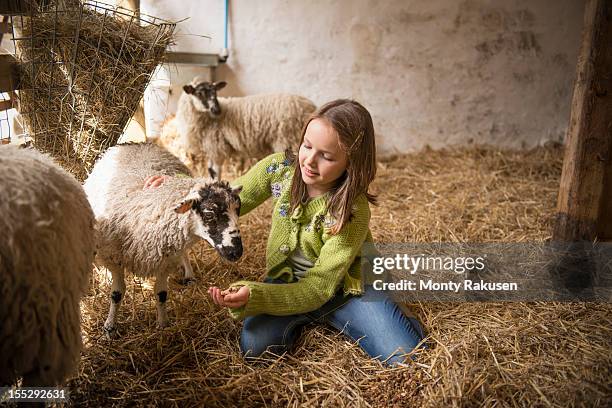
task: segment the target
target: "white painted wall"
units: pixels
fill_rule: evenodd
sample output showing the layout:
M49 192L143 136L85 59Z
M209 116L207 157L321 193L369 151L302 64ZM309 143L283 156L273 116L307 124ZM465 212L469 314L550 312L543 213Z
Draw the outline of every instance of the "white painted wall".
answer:
M222 97L273 92L289 92L305 95L320 104L339 97L352 97L363 103L372 113L378 135L378 146L380 154L417 150L428 144L435 148L457 144L482 143L515 148L530 147L552 140L562 141L567 126L572 87L581 35L584 2L580 0L429 0L425 1L323 0L298 1L268 0L230 0L229 60L217 72L217 79L228 80L229 86L221 92ZM223 0L185 0L180 2L141 1L141 10L157 16L178 20L190 16L188 21L179 24L177 51L216 52L223 46ZM169 79L178 88L192 76L175 72ZM193 36L208 35L211 39Z

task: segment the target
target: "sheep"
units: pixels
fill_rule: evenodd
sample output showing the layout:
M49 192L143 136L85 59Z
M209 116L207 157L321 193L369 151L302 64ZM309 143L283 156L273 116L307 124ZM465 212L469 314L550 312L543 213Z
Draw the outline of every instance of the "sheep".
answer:
M208 175L208 172L206 168L206 155L201 151L199 146L192 147L189 151L184 148L179 137L176 121L176 116L170 114L163 123L161 133L159 137L147 139L150 142L155 143L167 150L175 156L195 174L202 175Z
M200 239L207 240L226 260L235 261L241 257L243 249L238 224L241 187L231 188L227 182L191 177L188 168L169 152L152 143L128 143L109 148L95 165L84 184L84 188L92 206L96 219L96 263L110 270L112 277L110 309L104 328L108 337L116 336L116 316L125 290L124 273L125 269L140 277L155 277L154 290L157 296L157 326L163 329L168 323L166 308L168 275L182 264L187 276L192 274L186 255L188 249ZM143 189L145 177L156 174L168 176L163 184L156 188Z
M176 116L170 114L163 123L160 137L150 138L146 140L164 148L177 157L195 174L208 176L209 172L206 166L207 162L206 154L201 150L203 146L191 146L187 151L182 144L178 134ZM238 157L234 171L238 174L243 173L249 163L250 165L255 159L252 158Z
M305 97L285 94L257 95L241 97L217 98L217 91L225 86L226 82L212 82L201 81L196 77L191 83L183 87L183 92L179 98L176 117L176 124L182 149L196 158L200 156L201 152L205 152L208 158L207 168L211 178L221 179L221 167L226 157L239 158L262 158L271 153L291 148L295 149L299 143L303 126L309 116L315 109L315 105Z
M0 146L0 189L2 196L0 203L0 304L0 385L14 384L21 377L23 386L57 386L76 370L82 345L79 302L86 292L94 258L94 216L81 185L69 174L53 162L51 158L33 149L27 149L12 145Z

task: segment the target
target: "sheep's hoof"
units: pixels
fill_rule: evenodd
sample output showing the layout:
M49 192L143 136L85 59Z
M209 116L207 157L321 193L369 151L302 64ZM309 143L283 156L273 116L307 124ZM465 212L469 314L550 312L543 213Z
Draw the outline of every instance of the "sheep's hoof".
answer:
M194 278L180 278L179 280L178 278L178 283L184 286L189 286L193 285L198 281Z
M118 334L117 330L115 326L109 327L105 325L104 328L105 335L108 340L118 339Z

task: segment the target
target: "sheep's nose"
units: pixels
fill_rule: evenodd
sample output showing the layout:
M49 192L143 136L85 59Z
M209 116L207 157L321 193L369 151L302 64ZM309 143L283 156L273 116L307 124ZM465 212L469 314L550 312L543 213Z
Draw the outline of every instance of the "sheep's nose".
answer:
M241 238L237 237L232 237L232 244L233 245L219 248L219 253L225 258L231 261L236 261L242 256L243 252L243 248Z

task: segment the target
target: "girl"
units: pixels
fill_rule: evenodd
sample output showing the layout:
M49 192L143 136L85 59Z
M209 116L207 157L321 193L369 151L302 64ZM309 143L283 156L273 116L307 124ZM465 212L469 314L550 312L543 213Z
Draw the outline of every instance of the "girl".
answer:
M376 171L374 128L370 114L361 104L351 100L342 99L326 103L311 116L303 130L298 156L287 153L272 154L258 163L247 173L233 182L234 186L242 185L240 216L246 214L272 196L274 207L266 254L267 276L264 282L241 281L233 283L227 291L212 286L208 291L215 304L228 307L233 317L244 320L239 346L245 357L258 357L266 351L281 354L291 348L304 325L313 322L324 322L343 332L362 347L369 355L389 364L402 363L405 354L414 349L423 339L423 332L417 320L404 314L398 305L369 286L363 289L360 267L360 254L363 243L372 241L369 225L370 215L369 203L375 204L375 197L367 191Z

